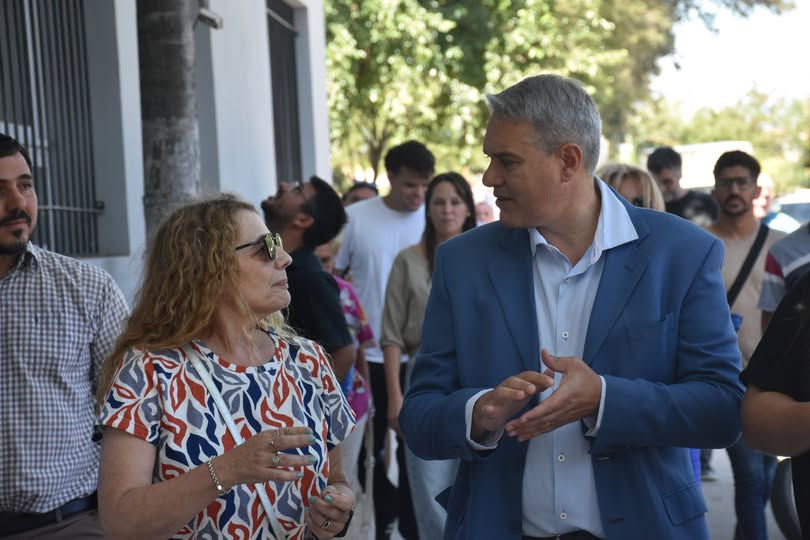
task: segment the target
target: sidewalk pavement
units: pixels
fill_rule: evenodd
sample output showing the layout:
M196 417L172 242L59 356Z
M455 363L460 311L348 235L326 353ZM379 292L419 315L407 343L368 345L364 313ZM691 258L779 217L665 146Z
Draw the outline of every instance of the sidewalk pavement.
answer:
M714 450L711 463L718 477L716 481L703 483L703 492L709 509L707 520L712 540L733 540L736 521L734 506L734 487L732 471L727 452L723 450ZM768 540L785 540L784 536L778 528L769 505L765 513L768 520Z

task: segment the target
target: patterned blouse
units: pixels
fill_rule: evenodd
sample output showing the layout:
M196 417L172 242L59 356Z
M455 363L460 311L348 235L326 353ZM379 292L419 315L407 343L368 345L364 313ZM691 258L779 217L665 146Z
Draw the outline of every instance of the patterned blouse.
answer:
M291 453L315 456L318 462L304 469L304 477L294 482L268 482L264 484L279 521L290 539L305 539L304 517L310 496L317 496L326 486L329 473L328 452L346 438L353 428L354 419L323 349L312 341L299 338L288 342L268 330L277 347L273 359L265 364L253 367L236 366L220 359L200 341L194 341L191 346L199 352L244 439L262 431L290 426L308 426L319 441L308 447L286 450ZM172 479L235 447L235 443L202 381L181 349L150 351L130 349L118 370L101 412L100 424L130 433L157 446L157 455L153 478L154 483ZM253 484L240 484L215 500L172 537L178 539L207 538L275 538Z

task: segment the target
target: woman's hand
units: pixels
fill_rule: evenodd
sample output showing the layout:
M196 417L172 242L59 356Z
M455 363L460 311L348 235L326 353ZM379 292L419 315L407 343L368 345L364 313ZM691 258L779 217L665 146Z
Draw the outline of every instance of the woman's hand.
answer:
M353 493L347 484L340 482L327 485L319 497L310 497L309 501L310 505L306 517L306 522L312 533L320 539L331 538L343 530L349 519L355 502Z
M316 456L298 455L284 453L285 450L308 447L317 441L308 427L288 427L279 429L264 431L255 435L240 445L215 458L212 464L218 478L226 491L236 485L260 483L272 480L284 482L294 481L302 476L301 468L313 465L316 460Z

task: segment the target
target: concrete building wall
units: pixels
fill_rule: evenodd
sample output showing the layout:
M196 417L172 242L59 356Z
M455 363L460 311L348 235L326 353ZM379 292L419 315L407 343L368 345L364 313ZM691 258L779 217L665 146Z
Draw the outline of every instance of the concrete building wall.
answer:
M213 29L198 23L195 28L197 100L200 133L201 185L206 194L221 191L233 192L256 205L277 188L267 14L264 0L211 0L208 7L223 18L223 28ZM98 198L106 203L101 225L101 255L87 260L104 268L111 273L131 303L139 278L145 240L145 228L143 206L143 169L136 16L136 4L130 0L87 0L86 18ZM295 11L297 59L301 129L302 166L305 177L314 173L331 180L326 92L324 16L322 0L290 2Z

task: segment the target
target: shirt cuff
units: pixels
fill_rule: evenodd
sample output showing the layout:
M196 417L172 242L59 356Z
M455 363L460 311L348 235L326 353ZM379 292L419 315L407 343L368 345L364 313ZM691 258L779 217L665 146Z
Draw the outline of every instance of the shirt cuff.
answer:
M600 375L601 385L601 391L600 402L598 412L596 417L590 416L582 419L588 429L584 436L591 437L596 437L600 429L602 421L604 407L606 392L606 382L603 376Z
M479 451L489 451L495 449L503 434L504 430L502 425L498 431L492 433L480 444L471 439L471 431L473 411L476 403L483 395L492 389L487 389L481 391L469 398L465 407L466 435L467 441L474 450Z

